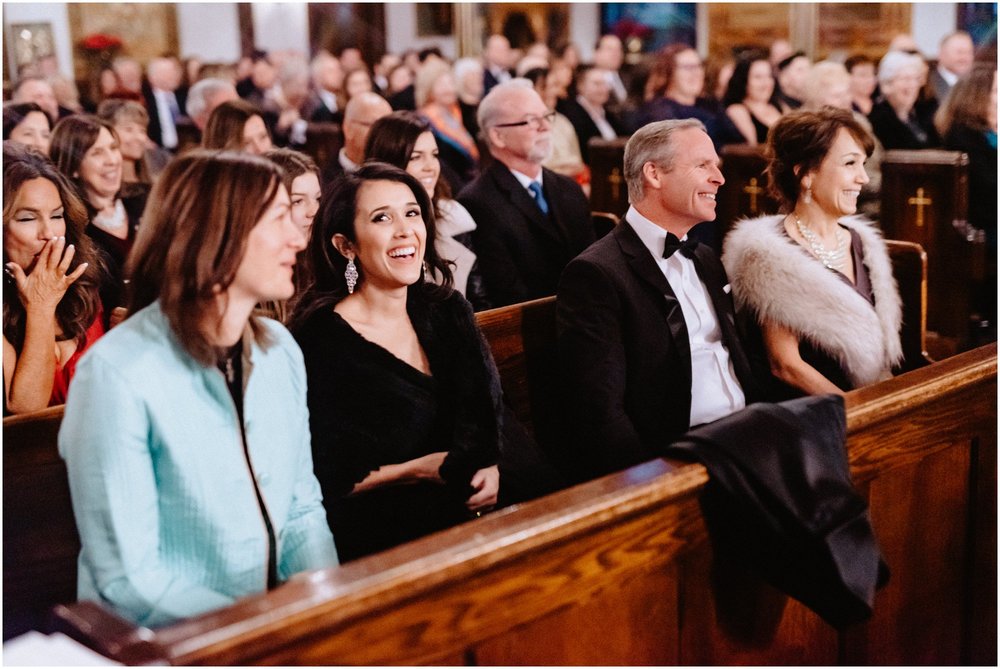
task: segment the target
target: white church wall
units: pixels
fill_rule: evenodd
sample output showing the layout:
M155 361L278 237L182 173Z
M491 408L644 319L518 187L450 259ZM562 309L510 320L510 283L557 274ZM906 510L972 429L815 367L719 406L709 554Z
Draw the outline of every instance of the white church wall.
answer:
M925 3L917 2L912 4L912 20L911 24L913 37L923 55L929 58L936 58L939 50L940 39L956 29L956 3Z
M412 3L385 3L385 15L386 48L391 52L400 53L408 49L420 50L437 46L445 57L452 58L456 57L456 40L451 36L418 37L417 32L416 5Z
M204 62L234 62L241 57L241 49L237 5L233 3L177 3L176 8L178 29L179 53L181 57L196 56Z
M309 47L308 7L306 3L255 3L251 6L256 47L266 51L279 50L296 50L309 57Z

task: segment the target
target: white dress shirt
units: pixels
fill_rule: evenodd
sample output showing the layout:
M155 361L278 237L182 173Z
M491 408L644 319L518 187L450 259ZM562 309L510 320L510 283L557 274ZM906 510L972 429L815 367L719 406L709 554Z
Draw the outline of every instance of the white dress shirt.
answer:
M612 93L617 103L624 103L626 100L628 95L627 90L622 80L618 71L608 70L606 76L608 82L611 87Z
M317 89L318 96L324 105L330 112L335 113L338 111L337 97L334 93L325 89Z
M609 140L617 138L617 133L607 120L606 113L604 108L595 106L581 96L577 96L577 101L580 105L587 113L596 125L603 139Z
M516 170L510 169L510 172L525 189L532 198L535 199L534 194L529 187L531 183L537 183L541 187L543 186L542 173L540 170L538 177L534 179Z
M173 102L174 108L179 111L175 94L170 91L159 90L154 88L152 91L156 102L156 111L160 123L161 133L161 141L163 146L168 149L175 149L178 144L178 138L173 115L171 109L171 102Z
M626 215L626 221L635 231L649 251L676 296L686 323L691 353L692 378L690 425L695 426L719 419L745 407L745 396L736 377L730 356L722 341L721 329L708 290L697 274L693 260L676 251L668 260L662 257L667 231L646 218L631 206Z

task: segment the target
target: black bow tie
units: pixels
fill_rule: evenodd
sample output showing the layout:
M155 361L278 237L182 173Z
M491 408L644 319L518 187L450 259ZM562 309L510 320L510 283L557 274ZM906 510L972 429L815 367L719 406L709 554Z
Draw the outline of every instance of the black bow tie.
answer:
M669 259L678 249L685 257L693 258L695 250L699 243L697 240L689 238L682 241L672 233L668 233L666 239L663 253L663 257Z

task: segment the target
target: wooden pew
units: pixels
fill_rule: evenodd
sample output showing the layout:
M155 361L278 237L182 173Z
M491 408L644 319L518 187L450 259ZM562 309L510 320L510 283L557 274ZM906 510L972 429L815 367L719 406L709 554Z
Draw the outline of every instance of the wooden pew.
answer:
M618 138L611 140L592 138L588 144L590 155L591 180L590 207L592 211L608 212L620 217L624 216L629 207L627 187L624 178L623 166L624 148L628 138Z
M742 218L778 213L778 202L767 193L767 179L764 173L767 163L763 146L741 145L725 145L721 151L722 171L725 182L719 190L717 197L716 222L723 236L730 230L734 222Z
M658 459L338 568L300 575L279 589L153 632L129 628L90 603L59 608L61 628L94 642L86 630L119 625L118 635L101 641L121 658L133 652L174 664L836 664L996 664L996 347L995 343L848 395L848 452L853 478L870 501L874 529L893 573L890 583L877 594L873 619L838 633L801 605L741 572L713 573L713 556L697 501L708 476L701 466Z
M968 337L972 286L983 279L985 271L985 240L967 226L967 180L968 158L964 153L938 150L910 151L887 151L882 163L881 225L887 237L921 244L928 254L928 329L957 341Z
M8 548L4 553L4 639L43 626L45 615L54 605L73 602L76 590L76 558L79 547L63 462L58 455L56 439L63 408L57 407L34 414L7 418L4 423L4 543ZM540 444L559 444L560 426L556 403L559 392L555 321L555 299L551 297L477 314L477 319L487 338L504 382L505 393L514 412ZM904 300L903 347L907 357L902 369L911 370L929 364L924 349L923 317L926 259L921 249L912 243L888 242L895 272Z
M65 466L57 451L56 440L63 413L63 405L38 412L5 418L3 422L3 569L3 639L7 639L33 629L41 628L49 610L55 603L75 601L76 596L77 559L80 546L72 510Z

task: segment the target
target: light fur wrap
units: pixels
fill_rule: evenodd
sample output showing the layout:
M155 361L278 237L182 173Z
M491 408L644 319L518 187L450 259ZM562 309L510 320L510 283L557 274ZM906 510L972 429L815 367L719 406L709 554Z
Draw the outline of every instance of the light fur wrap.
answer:
M868 271L875 299L874 308L850 286L790 238L783 230L783 215L740 220L726 238L722 260L732 285L733 296L738 309L749 308L759 321L783 325L837 360L854 387L864 386L889 377L891 368L903 359L899 334L902 317L901 303L887 250L880 234L872 224L860 217L850 217L839 220L841 224L859 234L863 248L863 262Z

